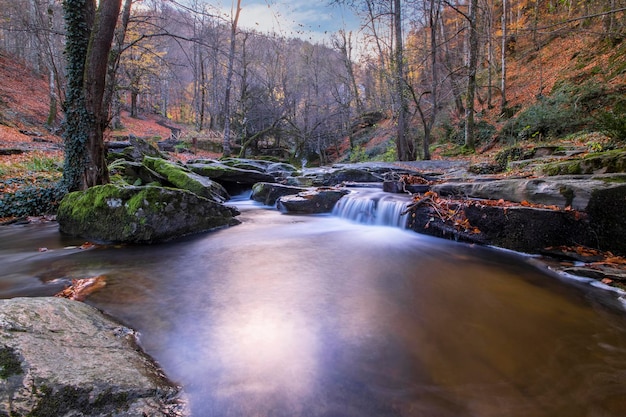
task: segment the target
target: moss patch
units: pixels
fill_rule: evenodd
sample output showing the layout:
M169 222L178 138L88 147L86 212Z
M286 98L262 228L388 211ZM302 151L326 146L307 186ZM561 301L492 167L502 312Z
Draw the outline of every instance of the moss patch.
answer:
M9 347L4 346L0 348L0 379L6 379L14 375L19 375L23 373L21 366L21 362L19 358L14 349Z
M109 413L122 409L127 409L130 396L125 392L113 393L109 391L104 392L98 395L93 402L90 402L91 394L91 389L78 388L70 386L64 386L55 391L46 385L41 385L37 390L35 394L39 398L37 404L27 415L27 417L45 417L66 415L77 411L85 415Z

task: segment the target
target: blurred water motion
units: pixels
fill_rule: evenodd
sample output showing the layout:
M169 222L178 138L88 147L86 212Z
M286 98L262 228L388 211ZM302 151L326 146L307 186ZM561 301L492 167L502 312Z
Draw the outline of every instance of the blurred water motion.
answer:
M168 375L185 387L194 417L221 416L312 416L542 417L623 416L626 409L626 322L624 312L611 307L618 304L614 294L562 280L530 265L525 257L501 251L443 241L395 228L357 225L331 216L294 216L242 202L242 225L167 244L64 252L54 246L54 230L32 232L50 234L50 251L24 257L24 244L16 251L0 235L0 252L5 266L0 282L12 281L4 295L42 295L52 278L107 275L107 286L86 300L140 331L142 346L161 363ZM30 228L10 238L34 242Z

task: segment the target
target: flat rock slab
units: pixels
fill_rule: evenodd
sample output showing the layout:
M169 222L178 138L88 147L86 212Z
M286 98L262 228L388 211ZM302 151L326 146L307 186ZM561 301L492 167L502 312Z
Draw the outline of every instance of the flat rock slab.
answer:
M178 387L164 376L155 362L138 348L133 331L110 319L91 306L78 302L60 298L18 298L0 301L0 415L97 417L112 416L118 417L143 416L166 417L188 415Z

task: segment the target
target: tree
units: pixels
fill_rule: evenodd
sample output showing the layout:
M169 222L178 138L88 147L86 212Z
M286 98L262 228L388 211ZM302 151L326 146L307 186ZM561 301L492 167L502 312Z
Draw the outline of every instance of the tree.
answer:
M478 19L478 0L470 0L469 6L468 23L469 27L468 76L466 95L465 118L465 127L464 131L465 137L465 147L473 151L475 147L474 128L474 117L475 107L474 103L476 88L476 77L478 60L479 34L477 25Z
M506 50L507 48L507 35L508 37L507 26L508 0L502 0L502 8L501 27L502 31L501 48L501 86L500 84L501 101L500 108L502 114L506 110L507 104L506 86L507 68Z
M103 133L108 121L108 110L104 105L104 97L109 54L121 6L122 0L100 0L99 4L94 0L64 0L63 7L66 26L67 85L66 98L64 105L65 115L65 131L64 135L65 153L63 182L68 191L83 190L93 186L107 183L109 179L103 137Z
M223 143L223 156L230 156L231 152L230 138L231 130L231 123L230 118L231 114L230 105L230 101L233 73L234 61L236 45L236 38L238 22L241 9L241 0L237 0L235 12L231 24L231 31L230 46L228 58L228 63L226 83L224 103L225 113L225 119Z

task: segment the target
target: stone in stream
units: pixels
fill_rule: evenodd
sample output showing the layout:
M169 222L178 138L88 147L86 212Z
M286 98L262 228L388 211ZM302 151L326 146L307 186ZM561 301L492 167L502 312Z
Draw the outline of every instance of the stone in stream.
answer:
M179 387L167 378L152 359L140 350L136 342L134 332L109 318L94 308L86 304L61 298L45 297L41 298L17 298L0 301L0 416L54 417L59 416L88 417L137 417L142 416L171 417L188 415L186 404L182 399Z
M276 203L279 210L284 213L297 214L309 214L330 213L333 209L336 203L345 195L349 193L347 189L325 188L305 191L294 195L288 195L278 198Z
M206 231L216 228L240 224L235 217L239 212L234 208L228 207L184 190L152 186L137 187L133 186L119 187L111 183L68 194L60 203L57 214L60 232L98 242L151 243L173 239L186 235Z

